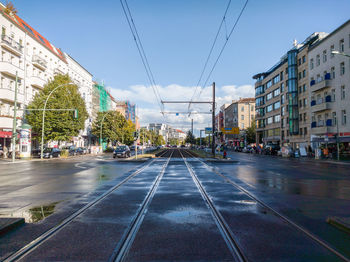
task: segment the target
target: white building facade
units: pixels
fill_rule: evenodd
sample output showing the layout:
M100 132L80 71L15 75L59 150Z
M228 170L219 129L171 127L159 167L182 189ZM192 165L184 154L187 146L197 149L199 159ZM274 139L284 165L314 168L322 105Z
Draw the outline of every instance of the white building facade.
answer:
M340 143L350 143L350 123L349 119L350 111L350 57L338 54L332 54L332 51L338 51L344 54L350 55L350 20L349 20L309 49L309 78L310 84L309 101L311 101L311 142L315 148L323 143L332 144L336 143L337 135Z
M85 101L87 110L90 117L92 110L92 75L71 57L57 48L19 17L13 14L9 15L4 12L4 7L0 2L0 28L1 26L0 54L0 144L9 146L12 134L16 77L16 72L18 77L18 83L17 108L20 109L17 113L17 129L21 124L23 114L23 110L32 100L36 93L43 89L44 85L57 74L68 74L79 87L80 92ZM78 137L73 139L75 144L82 146L87 144L89 131L91 127L91 117L85 122L85 128Z

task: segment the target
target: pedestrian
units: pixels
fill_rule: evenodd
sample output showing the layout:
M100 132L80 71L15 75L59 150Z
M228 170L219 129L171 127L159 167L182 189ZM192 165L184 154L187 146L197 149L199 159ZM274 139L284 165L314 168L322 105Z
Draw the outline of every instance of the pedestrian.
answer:
M323 150L324 157L327 158L328 158L329 154L329 151L327 147L326 146Z
M223 158L226 159L227 155L227 153L225 149L223 153Z
M8 147L7 149L6 144L3 149L4 153L4 159L8 158L7 157L8 151Z

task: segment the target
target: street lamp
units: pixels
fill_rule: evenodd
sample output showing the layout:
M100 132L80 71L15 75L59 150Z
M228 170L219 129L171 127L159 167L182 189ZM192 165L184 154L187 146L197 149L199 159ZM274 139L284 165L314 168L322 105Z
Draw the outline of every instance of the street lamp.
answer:
M338 119L336 119L337 129L337 136L336 140L337 146L337 159L339 162L340 158L340 154L339 150L340 152L339 145L339 134ZM337 51L338 50L334 50L330 52L333 54L338 55L339 55L343 56L348 57L350 58L350 55L343 52Z
M43 111L42 126L42 131L41 148L41 159L43 159L43 154L44 138L44 130L45 116L45 112L47 103L49 99L53 92L57 90L58 88L69 85L73 85L75 84L71 82L69 83L63 84L58 86L51 91L48 96L45 102Z

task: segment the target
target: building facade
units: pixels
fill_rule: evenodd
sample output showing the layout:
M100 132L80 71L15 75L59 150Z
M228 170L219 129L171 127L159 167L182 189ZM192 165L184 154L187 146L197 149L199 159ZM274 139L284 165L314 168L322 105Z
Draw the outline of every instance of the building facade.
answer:
M68 74L79 87L80 92L85 101L88 112L91 114L92 106L92 95L91 91L92 81L92 75L71 57L57 48L27 23L15 14L6 14L4 5L0 4L1 47L0 48L1 55L0 68L0 143L9 147L12 134L16 77L16 73L18 78L17 113L17 127L21 126L24 110L38 92L43 89L44 85L57 74ZM85 123L85 129L81 132L79 136L73 139L77 144L82 145L88 143L88 134L90 126L90 118Z
M335 145L338 136L339 142L348 144L350 141L350 123L349 119L350 109L350 58L341 54L332 54L332 51L337 51L346 55L350 55L350 20L349 20L320 41L310 47L309 56L309 78L310 86L309 101L311 101L311 141L313 146L317 147L323 144L331 144Z
M227 134L223 136L226 143L231 143L234 145L238 145L241 140L241 135L243 135L245 129L249 127L254 123L255 115L255 98L241 98L236 101L232 101L232 103L226 107L223 108L224 126L229 128L232 127L238 127L240 130L240 135Z
M135 104L130 103L130 101L118 101L116 104L116 110L122 114L127 120L131 120L135 125L136 123L136 108Z
M310 111L308 73L308 53L311 45L323 39L326 35L325 33L315 33L306 38L303 43L298 44L294 40L293 48L283 55L279 62L269 70L265 72L257 74L252 78L256 80L255 86L256 122L256 141L260 144L276 144L282 146L290 146L294 148L307 147L310 143Z

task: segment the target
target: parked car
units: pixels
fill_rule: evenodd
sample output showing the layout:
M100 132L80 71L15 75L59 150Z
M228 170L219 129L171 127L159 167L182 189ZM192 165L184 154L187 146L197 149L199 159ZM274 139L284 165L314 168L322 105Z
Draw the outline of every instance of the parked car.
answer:
M39 155L41 152L41 148L34 148L36 149L32 149L31 152L31 156L34 158L40 157L40 155Z
M248 145L249 146L244 147L242 150L243 153L253 153L254 149L252 147Z
M131 156L130 148L127 146L119 146L114 150L113 154L113 158L120 157L124 157L126 158Z
M69 156L76 156L78 154L77 149L75 146L68 146L63 148L61 148L68 151Z
M0 146L0 157L2 157L4 153L3 148L4 147Z
M56 148L45 148L43 152L43 158L47 158L60 157L60 153L61 153L60 149ZM39 152L38 154L39 158L41 156L41 152Z
M135 150L135 146L133 144L130 148L131 151L134 151Z
M86 154L84 152L84 148L80 147L79 147L77 148L76 149L76 153L77 155L81 155Z
M265 146L264 149L264 153L268 155L277 155L279 150L280 150L280 146L275 144L269 144Z

